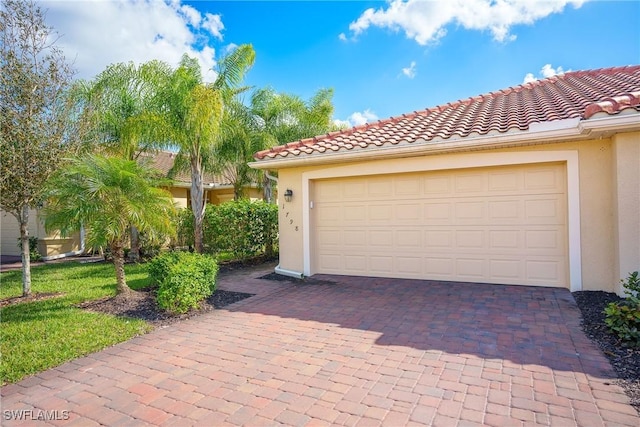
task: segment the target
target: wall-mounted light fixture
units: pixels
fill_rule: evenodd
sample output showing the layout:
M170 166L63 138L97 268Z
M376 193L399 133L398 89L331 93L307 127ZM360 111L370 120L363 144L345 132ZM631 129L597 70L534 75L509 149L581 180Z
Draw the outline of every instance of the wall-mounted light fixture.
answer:
M293 196L293 192L291 189L287 189L284 194L284 199L285 197L286 202L291 202Z

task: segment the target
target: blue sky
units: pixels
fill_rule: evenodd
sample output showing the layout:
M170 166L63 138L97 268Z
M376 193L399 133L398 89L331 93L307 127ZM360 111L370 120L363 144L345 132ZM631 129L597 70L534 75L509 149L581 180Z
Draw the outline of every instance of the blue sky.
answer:
M334 88L335 119L353 125L398 115L521 84L527 78L540 78L560 72L640 63L640 1L603 1L559 0L539 2L472 0L396 0L389 2L355 1L283 1L279 2L147 0L111 1L70 1L40 0L48 12L48 21L62 36L58 43L74 61L80 77L90 78L113 62L143 62L156 58L175 65L184 51L198 58L205 69L214 65L217 58L235 45L252 43L256 51L256 64L247 77L247 84L258 87L271 86L276 90L309 98L320 88Z

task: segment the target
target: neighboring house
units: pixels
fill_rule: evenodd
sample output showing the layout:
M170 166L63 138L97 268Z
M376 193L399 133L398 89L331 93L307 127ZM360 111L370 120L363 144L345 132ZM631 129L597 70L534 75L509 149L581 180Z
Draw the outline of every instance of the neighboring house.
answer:
M621 291L620 279L640 268L640 65L569 73L357 127L291 143L256 153L253 168L279 171L280 264L275 270L286 275L329 274L558 287L579 290Z
M30 214L30 222L29 227L30 235L38 237L38 247L41 254L47 259L53 259L70 255L81 254L84 250L81 234L77 233L64 239L57 233L47 234L44 229L43 221L36 210L32 210ZM13 215L0 211L0 255L20 256L21 253L17 243L20 235L18 222ZM234 199L233 186L227 174L215 175L209 174L204 177L205 189L205 199L207 203L218 204ZM181 208L190 207L190 188L191 184L189 172L183 172L174 177L173 185L169 189L177 206ZM166 175L173 166L175 159L175 153L165 152L159 152L152 155L151 165ZM247 197L253 200L262 198L262 192L255 184L244 189Z
M205 174L204 178L205 196L205 200L209 203L216 205L234 199L234 187L232 181L233 177L231 171L220 174ZM186 170L177 174L173 178L173 184L169 189L178 207L183 208L190 207L191 199L190 195L191 181L190 171ZM151 165L160 171L166 176L174 165L176 153L162 151L147 155L152 157ZM253 200L262 200L262 192L257 185L251 185L244 188L245 196Z

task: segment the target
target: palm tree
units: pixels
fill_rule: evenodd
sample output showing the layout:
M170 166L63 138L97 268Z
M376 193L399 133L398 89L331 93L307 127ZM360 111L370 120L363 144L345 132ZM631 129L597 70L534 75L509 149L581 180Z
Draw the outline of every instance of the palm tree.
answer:
M265 201L271 201L271 181L266 177L266 173L261 177L262 172L249 168L248 163L252 161L255 152L281 144L326 133L337 129L332 120L333 110L332 97L334 92L330 89L321 89L307 102L294 95L276 92L270 88L258 89L253 93L248 107L236 100L232 108L226 109L223 124L223 138L218 150L219 161L223 170L229 172L228 178L233 181L236 198L241 197L241 189L248 183L262 180Z
M171 142L178 146L179 150L174 167L174 171L189 168L191 172L191 206L194 217L194 242L195 250L200 253L203 251L203 223L205 208L203 176L207 168L212 169L214 150L219 143L221 123L225 107L237 94L246 89L239 87L246 72L254 63L255 53L251 45L242 45L220 60L217 68L218 76L212 84L205 84L202 80L200 68L196 60L184 55L179 67L172 74L166 86L164 96Z
M154 151L163 147L163 137L166 133L162 114L164 101L161 96L161 87L171 75L171 69L166 63L159 61L150 61L137 67L132 63L119 63L110 65L91 82L80 82L76 84L76 91L83 106L84 122L90 124L93 139L97 142L96 152L104 152L130 160L138 159L141 154ZM130 236L131 240L129 257L136 262L139 258L139 246L138 230L132 226Z
M50 184L51 188L45 210L45 227L49 230L60 230L63 235L76 230L82 225L88 228L87 240L89 244L109 247L113 256L118 293L127 293L132 290L127 286L124 269L124 248L127 242L129 229L131 225L151 236L160 236L174 233L171 219L175 211L171 193L158 187L163 183L157 179L156 172L134 161L120 158L92 155L77 159L70 160L70 165L59 172Z

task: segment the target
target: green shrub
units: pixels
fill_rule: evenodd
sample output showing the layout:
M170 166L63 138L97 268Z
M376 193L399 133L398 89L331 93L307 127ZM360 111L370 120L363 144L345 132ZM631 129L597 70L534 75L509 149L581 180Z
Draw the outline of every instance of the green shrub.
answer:
M35 262L42 260L42 256L39 251L38 248L38 238L35 236L30 236L29 239L29 245L30 261ZM18 238L18 246L22 251L22 240Z
M150 276L159 286L157 297L157 301L160 308L176 314L184 313L193 308L197 308L203 300L210 296L216 290L216 277L218 269L216 261L211 256L185 252L168 252L157 257L150 263L149 270Z
M206 252L215 254L223 252L231 253L234 259L246 259L264 253L271 256L277 240L278 226L278 206L261 201L240 200L227 202L220 205L207 205L203 226L203 239ZM186 209L179 214L178 225L178 236L173 246L193 246L193 217L190 210Z
M179 252L172 251L170 252L166 252L152 259L148 264L148 273L152 284L159 286L162 282L169 274L171 267L179 262Z
M621 340L623 344L632 347L640 347L640 279L637 271L629 274L627 281L622 280L624 291L627 297L621 301L610 303L604 310L605 316L605 323L612 331Z

